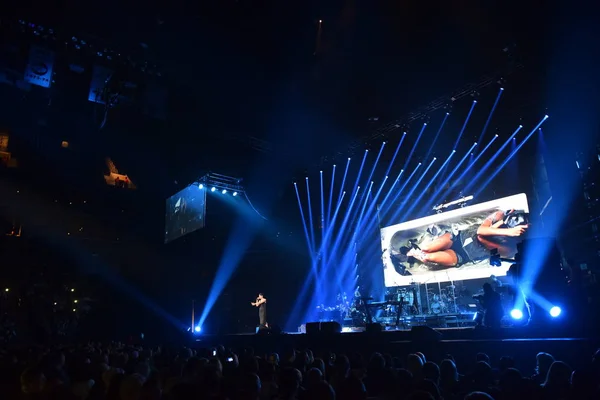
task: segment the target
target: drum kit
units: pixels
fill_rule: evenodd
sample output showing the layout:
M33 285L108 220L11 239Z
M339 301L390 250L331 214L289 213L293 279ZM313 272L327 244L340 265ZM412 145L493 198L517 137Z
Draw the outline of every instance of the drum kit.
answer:
M388 317L397 316L399 310L401 316L407 316L419 314L418 288L414 285L408 288L400 288L393 291L387 291L385 295L385 300L388 304L383 311L383 316Z
M354 325L363 325L379 318L392 318L396 320L396 326L403 318L430 315L439 315L459 313L458 300L461 296L461 289L454 284L451 280L449 285L442 286L440 282L433 284L413 282L407 287L390 288L385 294L385 301L374 302L372 297L354 297L354 299L338 298L338 304L332 307L327 307L320 305L317 309L319 313L319 321L342 321L351 319Z
M427 308L428 314L439 315L441 314L458 313L458 303L457 305L458 293L457 288L454 282L444 287L438 281L437 286L437 290L429 286L425 283L426 290Z
M432 314L436 315L454 313L458 313L458 306L457 302L459 295L459 291L453 281L448 285L442 287L441 283L437 282L437 288L433 285L425 283L419 283L413 282L409 288L399 288L394 291L390 291L386 292L386 301L391 302L395 301L403 303L403 308L400 313L404 316ZM388 306L385 311L385 315L389 314L389 316L397 314L395 306ZM423 293L420 286L424 286L424 293ZM425 296L425 302L420 301Z

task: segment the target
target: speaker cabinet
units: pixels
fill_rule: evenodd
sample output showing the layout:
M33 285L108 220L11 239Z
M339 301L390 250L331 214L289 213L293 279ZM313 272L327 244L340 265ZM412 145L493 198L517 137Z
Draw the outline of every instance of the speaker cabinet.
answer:
M432 342L441 340L442 334L439 332L427 326L413 326L411 329L411 341L425 341Z
M323 334L332 334L341 333L342 329L341 325L338 322L333 321L329 322L311 322L306 324L306 335Z

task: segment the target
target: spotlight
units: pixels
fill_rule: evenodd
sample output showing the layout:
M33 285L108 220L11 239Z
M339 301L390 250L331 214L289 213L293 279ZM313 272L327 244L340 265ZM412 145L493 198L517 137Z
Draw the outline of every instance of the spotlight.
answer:
M222 194L226 194L227 192L227 190L223 189L222 192Z
M201 332L201 328L200 326L196 326L194 329L194 330L196 333L200 333Z
M213 186L211 189L211 192L215 192L216 190L215 186L214 188Z
M562 312L561 308L557 306L553 306L549 311L550 315L555 318L559 316L560 316L561 312Z
M238 192L234 192L233 195L234 197L238 195Z
M512 309L510 313L511 317L516 320L519 320L523 318L523 313L521 310L517 309Z
M204 185L203 184L199 184L198 188L199 186L199 189L203 189L204 187Z

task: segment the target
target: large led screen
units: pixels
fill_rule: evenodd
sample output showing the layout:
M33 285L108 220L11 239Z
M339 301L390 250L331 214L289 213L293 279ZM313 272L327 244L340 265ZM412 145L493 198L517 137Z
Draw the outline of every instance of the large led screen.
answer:
M206 203L206 190L201 189L197 186L193 185L186 188L167 199L166 204L165 237L165 244L187 234L202 228L205 226Z
M382 257L386 287L404 286L413 283L432 283L487 278L492 275L505 276L517 251L517 244L522 241L528 227L529 211L526 194L519 194L461 208L423 218L381 228ZM490 262L492 251L503 259L500 266L492 266Z

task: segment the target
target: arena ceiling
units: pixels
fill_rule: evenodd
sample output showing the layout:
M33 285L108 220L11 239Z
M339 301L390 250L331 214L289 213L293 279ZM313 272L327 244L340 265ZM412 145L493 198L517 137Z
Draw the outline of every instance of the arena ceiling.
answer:
M65 13L39 12L50 5L41 2L34 8L24 5L15 14L96 42L157 66L169 88L169 120L162 128L164 140L154 140L158 145L144 144L163 154L169 177L185 180L204 169L243 170L271 151L287 151L286 124L301 124L308 118L326 134L319 134L305 156L305 167L313 166L315 160L344 149L347 143L363 137L383 124L390 122L499 68L506 62L507 48L529 61L537 56L526 13L515 14L510 4L499 2L488 8L447 4L436 12L418 2L363 2L359 1L311 2L285 2L227 0L200 6L184 4L141 9L132 3L111 1L84 5L73 2L64 2ZM120 126L119 135L127 134L133 144L148 139L135 131L136 122L115 120L111 124Z

